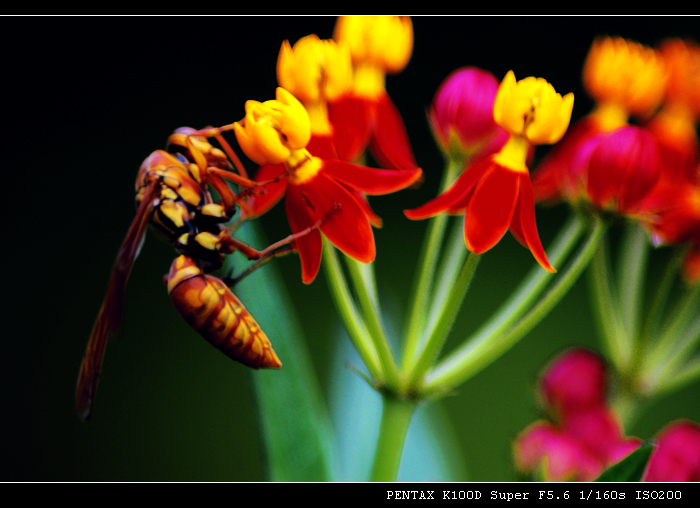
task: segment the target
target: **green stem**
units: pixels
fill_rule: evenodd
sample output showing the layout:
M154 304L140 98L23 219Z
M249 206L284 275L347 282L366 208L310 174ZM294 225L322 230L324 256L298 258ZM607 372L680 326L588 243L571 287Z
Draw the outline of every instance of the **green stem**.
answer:
M495 327L491 333L478 336L470 340L440 364L427 376L421 394L425 396L439 396L452 390L490 364L511 347L545 317L569 290L589 263L598 245L607 231L607 226L601 219L597 219L586 242L566 271L559 275L555 284L542 299L513 326L506 331L500 327ZM520 316L522 308L516 307L515 312ZM522 297L517 299L529 300Z
M373 274L370 273L371 267L366 267L359 262L346 256L347 265L367 326L369 336L372 341L379 360L386 384L391 387L398 388L399 384L398 368L391 350L381 322Z
M700 379L700 356L696 356L685 364L684 366L668 378L660 379L656 387L656 395L663 395L672 393Z
M380 429L370 480L380 482L392 482L396 481L400 464L405 438L417 403L410 401L402 400L387 394L383 394L383 405Z
M452 327L471 282L480 258L479 255L469 252L456 281L449 289L449 295L443 299L444 303L435 311L436 319L432 320L429 334L418 359L406 382L406 386L413 386L415 382L424 376L439 354Z
M642 335L646 344L649 344L652 338L658 336L658 328L659 322L666 306L671 289L678 275L686 249L674 249L672 256L668 261L654 293L653 298L645 319L642 331Z
M635 338L639 337L638 330L642 314L643 299L646 270L650 249L646 231L636 223L631 223L626 227L619 259L620 284L618 289L620 296L622 321L628 331L629 336Z
M403 343L402 362L409 369L418 353L421 343L426 317L424 310L427 308L432 289L435 270L448 217L442 213L430 219L420 257L418 276L414 284L407 322L403 335L404 339ZM447 189L455 179L463 167L464 161L449 160L440 186L440 193Z
M700 304L700 283L688 288L676 307L675 311L667 326L662 329L662 334L651 353L646 359L646 368L651 377L656 379L656 383L664 383L666 379L673 377L680 366L695 349L700 338L700 317L698 317L698 308Z
M324 236L323 241L323 264L331 293L336 307L343 321L351 340L368 372L373 379L383 383L384 378L379 358L365 323L354 304L354 300L348 288L336 251Z
M614 280L610 270L608 255L608 245L604 240L598 248L592 261L589 281L594 307L605 348L607 352L607 356L619 372L627 372L630 364L632 347L630 338L622 322L619 298L615 291Z

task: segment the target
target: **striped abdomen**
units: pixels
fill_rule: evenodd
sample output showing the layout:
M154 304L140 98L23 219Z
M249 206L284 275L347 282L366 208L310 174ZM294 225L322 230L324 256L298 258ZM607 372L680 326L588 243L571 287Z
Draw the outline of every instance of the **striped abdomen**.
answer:
M168 278L168 290L171 298L177 309L190 326L200 333L204 338L231 358L253 368L280 368L282 364L274 351L268 338L251 315L223 281L215 277L203 273L192 258L181 255L172 263Z

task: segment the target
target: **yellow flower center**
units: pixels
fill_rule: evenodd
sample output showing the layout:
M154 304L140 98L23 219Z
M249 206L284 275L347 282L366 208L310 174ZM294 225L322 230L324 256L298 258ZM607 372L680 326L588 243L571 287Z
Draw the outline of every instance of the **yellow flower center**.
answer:
M495 122L512 135L523 136L532 144L552 144L558 141L562 137L569 125L572 111L574 98L572 92L563 97L545 80L541 78L529 77L517 82L512 71L509 71L500 85L494 103L493 113Z
M342 16L337 19L333 37L337 41L344 41L348 44L352 58L354 64L366 63L371 64L387 73L395 73L404 69L410 59L413 47L413 30L412 23L409 17L386 16Z
M283 88L277 88L276 99L262 103L255 101L247 101L245 105L246 115L243 121L234 123L233 128L240 147L249 158L259 164L276 164L284 162L290 157L291 152L305 147L310 140L311 132L309 115L301 103L291 94Z
M337 42L333 40L322 40L313 34L302 38L292 47L287 40L283 42L277 61L277 76L279 84L295 96L306 106L328 100L332 101L347 92L352 87L352 63L349 49L346 44Z
M516 172L528 173L526 162L530 144L525 137L512 134L506 143L494 157L494 161L504 167Z
M605 132L610 132L626 124L629 118L628 111L618 103L609 101L598 103L590 115L594 118L600 128Z
M292 152L285 163L289 177L289 182L294 185L299 185L308 182L314 178L323 167L323 162L320 158L313 156L305 149L300 149Z
M355 69L354 91L356 95L369 99L374 99L380 96L385 91L385 74L382 69L370 64L359 64Z

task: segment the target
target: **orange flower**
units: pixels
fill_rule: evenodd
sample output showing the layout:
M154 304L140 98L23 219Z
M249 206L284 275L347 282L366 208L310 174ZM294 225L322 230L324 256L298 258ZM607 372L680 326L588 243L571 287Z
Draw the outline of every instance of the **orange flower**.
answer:
M666 87L667 75L663 59L658 51L630 40L620 38L603 37L595 40L588 53L583 70L583 83L588 93L596 102L594 110L570 128L561 142L552 148L533 175L533 184L536 201L553 203L565 199L575 204L585 197L585 183L581 185L578 165L576 159L582 146L598 134L611 132L627 124L631 115L647 118L660 104Z
M243 123L234 123L234 131L241 147L248 157L262 165L257 177L260 182L269 176L280 180L266 186L268 193L255 196L251 209L257 216L275 204L284 194L286 212L293 233L299 233L320 224L320 230L313 230L295 240L295 246L299 253L302 266L302 279L304 283L311 283L319 271L322 249L321 232L339 249L360 262L368 263L374 260L376 252L372 227L364 208L358 199L359 193L374 195L391 193L409 186L421 177L422 171L418 169L403 171L373 169L343 161L322 159L310 153L305 146L298 146L298 140L310 140L308 116L304 122L305 109L295 97L282 88L277 88L277 101L262 103L251 101L246 102L246 117Z
M350 48L354 70L353 90L338 99L329 102L329 116L334 129L334 142L340 159L352 161L356 160L368 146L373 155L382 167L409 170L417 167L401 115L387 93L385 87L385 74L399 72L408 64L413 48L413 30L410 18L389 16L350 16L338 18L334 33L334 39Z
M573 93L563 97L555 92L552 86L543 79L528 78L516 83L512 70L506 76L499 87L494 104L494 120L511 135L499 152L473 164L462 173L446 192L418 208L405 211L406 216L412 219L423 219L443 212L452 213L465 212L464 228L465 244L469 250L479 254L491 249L502 237L508 229L524 245L529 249L542 267L551 272L556 271L549 263L540 241L535 220L533 191L526 162L531 144L556 142L564 133L570 120L573 104Z

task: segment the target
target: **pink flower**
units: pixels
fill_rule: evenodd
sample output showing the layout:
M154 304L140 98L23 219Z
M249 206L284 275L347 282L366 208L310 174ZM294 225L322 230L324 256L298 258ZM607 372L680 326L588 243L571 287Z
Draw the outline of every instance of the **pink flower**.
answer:
M650 482L700 482L700 426L690 421L677 421L665 427L657 437L657 447L652 454L644 476L643 481Z
M442 150L448 155L455 154L473 160L494 152L501 148L508 138L508 134L493 119L493 107L499 84L498 80L490 72L474 67L464 67L454 71L443 81L434 97L429 116L433 132Z
M578 347L565 353L551 363L542 376L540 387L542 397L548 413L553 416L555 421L538 421L523 431L516 440L514 448L516 466L521 472L529 473L542 472L546 481L590 481L596 478L608 467L617 462L639 447L641 442L638 438L625 438L620 421L606 402L607 378L603 361L593 352Z

